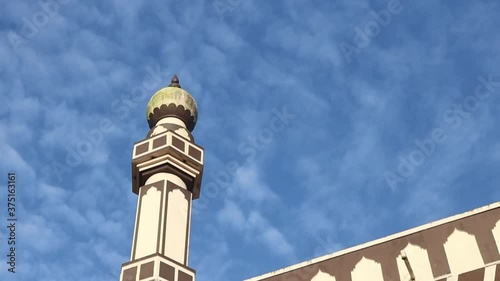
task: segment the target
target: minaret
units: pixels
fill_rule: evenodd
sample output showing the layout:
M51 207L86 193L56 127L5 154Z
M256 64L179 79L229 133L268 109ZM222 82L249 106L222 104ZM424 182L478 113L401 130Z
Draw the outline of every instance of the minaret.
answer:
M196 102L188 92L181 88L176 74L169 86L159 90L152 97L147 106L147 118L150 130L145 139L134 144L132 160L132 190L138 197L135 224L130 261L122 265L120 281L156 280L161 281L195 281L195 271L188 266L189 243L190 235L192 200L199 198L203 167L204 149L195 144L191 132L195 127L198 115Z

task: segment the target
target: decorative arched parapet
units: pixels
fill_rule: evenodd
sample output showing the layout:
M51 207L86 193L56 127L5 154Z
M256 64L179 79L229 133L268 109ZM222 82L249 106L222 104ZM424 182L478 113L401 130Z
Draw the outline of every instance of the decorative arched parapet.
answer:
M354 269L351 273L352 281L364 281L368 280L373 281L384 281L381 264L373 260L363 257L356 265Z
M495 204L442 220L370 242L326 256L302 263L297 267L248 280L249 281L319 281L323 280L350 281L364 280L377 281L410 281L409 267L417 280L442 281L493 281L500 278L500 262L496 262L494 258L500 247L500 202ZM401 250L405 250L408 264L402 259Z
M310 280L313 281L336 281L336 278L333 276L320 270L319 270L317 274Z
M448 238L444 245L450 268L452 274L458 274L470 271L484 266L484 262L476 240L475 236L464 231L456 229Z
M478 247L485 264L491 263L500 260L500 256L499 249L500 249L497 245L496 240L493 234L493 230L497 224L499 220L500 214L500 210L494 210L491 212L483 213L465 218L463 221L457 224L456 228L469 234L474 235L477 242Z
M495 225L495 226L491 231L496 243L495 244L497 247L497 249L500 249L500 220L498 220Z
M374 261L381 265L382 273L384 280L398 280L400 274L398 269L397 262L397 258L403 248L408 242L408 237L403 237L399 239L390 240L384 243L376 245L365 250L364 253L364 257Z
M428 256L431 266L433 276L436 278L450 274L450 268L445 250L444 245L447 239L455 229L452 224L448 223L437 227L428 229L426 230L412 235L411 244L419 246L427 251Z
M416 280L434 280L434 277L432 273L432 268L429 259L428 255L427 250L417 245L414 245L410 243L403 250L406 255ZM411 275L407 267L400 254L397 259L397 263L400 275L400 280L407 281L405 280L410 280Z

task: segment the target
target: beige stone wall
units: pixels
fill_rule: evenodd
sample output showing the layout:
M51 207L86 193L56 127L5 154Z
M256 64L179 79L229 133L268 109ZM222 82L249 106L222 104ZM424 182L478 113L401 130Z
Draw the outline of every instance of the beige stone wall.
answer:
M132 249L131 260L135 260L157 253L168 257L179 263L187 266L188 261L189 232L191 220L191 210L192 194L188 191L185 183L178 176L168 173L158 173L149 178L144 186L140 188L134 236Z

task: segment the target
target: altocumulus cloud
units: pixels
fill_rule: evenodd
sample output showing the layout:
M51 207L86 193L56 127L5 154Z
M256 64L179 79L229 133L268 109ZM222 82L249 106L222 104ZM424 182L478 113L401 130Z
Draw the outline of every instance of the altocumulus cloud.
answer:
M45 0L31 2L9 1L0 12L0 58L2 62L0 89L0 172L14 171L18 174L19 224L18 272L13 275L1 269L1 280L117 280L121 264L129 258L137 197L130 192L131 144L145 137L147 130L144 112L149 97L177 72L183 87L194 95L201 113L194 135L207 154L201 198L194 205L190 266L198 270L198 280L240 280L320 255L492 202L500 177L497 172L500 167L498 121L500 117L497 89L487 100L472 100L477 86L484 85L480 92L484 94L488 84L477 82L480 75L495 88L499 72L498 40L490 34L498 34L500 5L495 1L455 1L453 5L431 1L325 1L312 5L298 2L212 1L175 2L93 1ZM399 175L400 156L421 164L408 176ZM387 170L402 178L395 189L389 188L384 174ZM432 146L427 140L441 140L435 128L448 128L446 141ZM285 120L283 129L275 120L283 110L294 117ZM426 159L418 161L417 148Z

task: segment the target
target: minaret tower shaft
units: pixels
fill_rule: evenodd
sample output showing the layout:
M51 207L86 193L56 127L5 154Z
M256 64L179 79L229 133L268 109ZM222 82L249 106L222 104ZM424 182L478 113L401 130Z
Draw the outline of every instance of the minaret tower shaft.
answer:
M203 148L195 144L191 133L196 124L198 112L196 103L192 96L180 86L178 77L174 75L170 85L156 92L149 101L147 108L147 118L150 129L145 139L134 144L132 160L132 190L138 197L135 224L130 261L122 265L120 281L156 280L161 281L195 281L195 271L188 266L192 200L199 198L203 168L203 162L204 152Z

